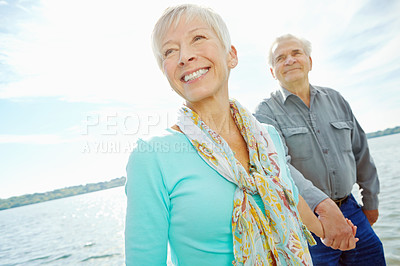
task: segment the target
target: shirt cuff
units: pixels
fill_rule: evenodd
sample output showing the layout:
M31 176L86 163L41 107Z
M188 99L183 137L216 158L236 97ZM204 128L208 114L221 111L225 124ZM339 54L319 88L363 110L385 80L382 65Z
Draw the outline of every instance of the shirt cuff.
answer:
M308 187L307 189L303 190L301 195L309 206L312 211L315 212L315 210L316 206L324 200L328 198L328 196L323 192L317 188L315 187Z

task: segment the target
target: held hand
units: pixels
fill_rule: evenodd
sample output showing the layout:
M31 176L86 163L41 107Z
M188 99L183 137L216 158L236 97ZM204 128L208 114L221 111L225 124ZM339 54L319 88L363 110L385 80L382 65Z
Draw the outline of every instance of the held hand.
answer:
M351 222L352 221L347 218L345 218L346 222L350 225L348 226L351 226L353 231L353 235L354 237L356 236L357 226L356 226ZM356 239L358 239L357 237Z
M363 208L363 212L367 218L371 226L377 221L379 214L379 213L378 209L374 210L364 210Z
M358 241L360 239L355 237L357 232L357 226L354 225L349 219L345 218L347 223L352 229L353 233L353 237L349 238L349 241L346 247L346 244L338 248L339 249L343 251L349 250L355 248L356 246L356 244ZM321 242L327 247L325 239L321 239Z
M349 243L348 241L347 247L345 244L343 248L341 247L338 248L343 251L344 251L355 248L356 246L356 242L360 241L359 240L359 238L355 238L356 233L357 229L357 226L353 225L353 224L349 219L345 218L345 219L348 224L352 229L353 235L354 236L353 238L349 238ZM326 245L326 241L325 239L321 239L321 242ZM347 248L348 247L350 248Z
M355 247L355 243L358 241L354 236L354 227L347 222L340 210L337 206L332 200L328 198L318 204L315 210L318 215L323 227L325 235L323 242L325 245L330 247L334 249L347 250L353 249Z
M351 247L348 249L352 249L356 247L356 244L359 240L359 238L356 238L357 226L353 225L353 224L349 219L345 218L347 223L348 223L348 225L352 228L353 234L353 238L350 238L349 240L348 247ZM346 251L342 249L340 249L343 251Z

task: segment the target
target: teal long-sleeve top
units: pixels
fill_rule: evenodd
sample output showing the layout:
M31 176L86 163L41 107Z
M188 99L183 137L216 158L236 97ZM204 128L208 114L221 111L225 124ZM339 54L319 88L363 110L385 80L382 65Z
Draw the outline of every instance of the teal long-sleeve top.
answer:
M168 128L162 135L152 137L146 140L139 139L136 146L129 159L127 167L127 181L126 185L127 205L125 232L125 247L126 265L166 265L167 258L168 242L170 247L171 259L174 265L204 266L209 265L231 265L234 259L231 223L234 192L237 186L228 181L206 163L198 154L184 134ZM298 191L291 178L286 163L285 154L281 139L273 126L266 126L278 152L282 180L292 189L295 200L298 201ZM257 193L253 198L264 212L263 202Z

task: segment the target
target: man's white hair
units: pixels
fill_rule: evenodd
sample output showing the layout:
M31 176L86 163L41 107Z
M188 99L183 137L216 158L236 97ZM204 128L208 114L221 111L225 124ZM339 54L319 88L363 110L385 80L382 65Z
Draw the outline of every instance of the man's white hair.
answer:
M271 45L269 49L268 60L268 64L273 67L274 65L273 51L278 44L284 41L291 40L295 40L299 41L302 45L305 53L307 56L311 56L312 47L311 42L303 38L290 34L287 34L277 37Z

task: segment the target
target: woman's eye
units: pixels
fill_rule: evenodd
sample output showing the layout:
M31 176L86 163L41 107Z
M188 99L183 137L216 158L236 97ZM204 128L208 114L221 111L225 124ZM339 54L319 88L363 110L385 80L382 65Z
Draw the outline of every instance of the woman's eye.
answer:
M193 41L197 41L201 39L204 39L206 37L199 35L198 35L194 37Z
M169 49L165 51L163 55L164 55L164 58L171 54L173 51L172 49Z

